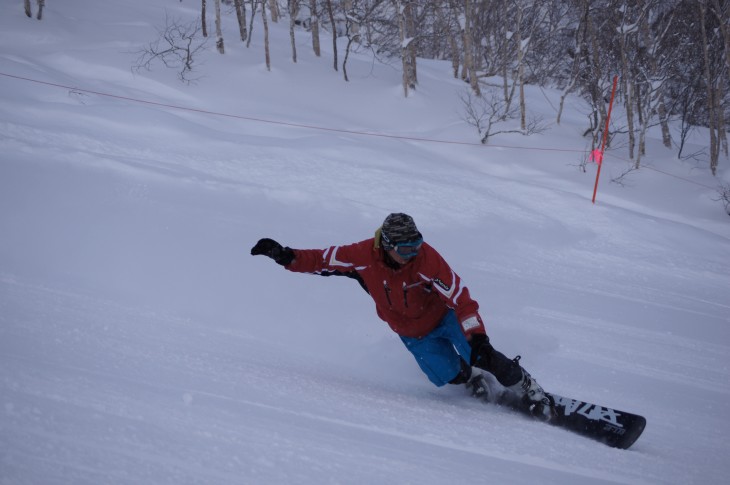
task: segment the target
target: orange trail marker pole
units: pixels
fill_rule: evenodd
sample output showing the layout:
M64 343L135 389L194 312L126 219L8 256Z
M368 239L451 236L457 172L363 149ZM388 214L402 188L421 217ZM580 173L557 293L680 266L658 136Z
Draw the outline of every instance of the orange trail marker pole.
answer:
M616 89L618 76L614 76L613 81L613 85L610 99L609 108L604 129L602 143L600 151L598 150L594 150L591 155L591 159L595 161L598 166L592 199L592 203L595 204L597 190L602 164L603 157L607 139L610 118Z

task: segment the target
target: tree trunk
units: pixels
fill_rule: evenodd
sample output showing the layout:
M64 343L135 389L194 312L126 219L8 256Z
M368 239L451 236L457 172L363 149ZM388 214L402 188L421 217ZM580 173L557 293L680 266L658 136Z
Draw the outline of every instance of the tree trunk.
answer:
M662 134L662 141L665 147L671 148L671 135L668 124L669 116L665 102L665 83L662 79L666 73L665 63L660 62L657 55L647 54L649 72L645 75L648 82L649 100L647 107L647 117L654 111L658 116ZM666 42L665 38L668 28L657 34L652 31L650 24L652 7L655 0L642 0L638 3L641 9L640 16L640 22L641 44L646 52L651 53L657 52L662 44ZM671 13L668 24L671 25L675 15Z
M396 10L398 21L401 59L402 63L402 81L404 92L404 96L408 98L409 90L415 90L417 81L415 50L415 33L410 29L415 29L413 18L413 14L412 5L410 0L392 0Z
M447 7L449 14L448 18L444 16L442 8L436 8L436 14L440 22L443 26L444 34L447 38L450 54L454 78L458 78L458 74L460 59L456 39L452 28L451 15L450 10L453 8L450 3Z
M269 42L269 32L268 21L266 11L266 2L265 0L261 2L262 21L264 28L264 38L265 58L266 66L268 71L272 70L271 69L270 55Z
M257 0L251 0L251 17L249 21L248 33L248 37L246 43L246 48L250 47L250 45L252 38L254 22L255 17L257 9Z
M27 17L32 18L32 14L31 1L29 0L24 0L24 10Z
M269 0L269 6L270 14L272 22L277 23L279 19L280 15L277 0Z
M600 70L599 44L592 18L588 16L586 25L589 38L591 51L588 55L590 62L590 79L588 89L589 90L594 111L592 149L596 148L598 141L604 127L604 121L607 116L601 86L601 78L602 74Z
M404 93L404 97L408 97L410 83L408 76L409 75L408 62L406 50L406 39L404 15L404 8L401 4L401 0L394 0L394 4L397 10L396 14L398 19L399 33L400 47L402 67L402 85Z
M225 51L224 46L224 41L222 33L221 20L221 15L220 0L215 0L215 16L216 38L216 47L219 53L224 55Z
M346 82L349 82L349 78L347 72L347 65L352 44L359 38L359 26L355 20L355 14L350 15L353 5L351 0L346 0L344 5L345 7L345 15L346 31L347 43L342 67L343 77Z
M559 107L556 122L559 126L560 123L566 97L571 93L574 88L576 84L576 79L572 76L569 84L566 86L561 95Z
M728 142L726 134L727 134L725 122L723 115L722 101L723 97L721 93L721 89L719 86L716 90L714 100L715 98L716 106L715 111L717 115L718 146L718 159L721 146L726 157L728 156Z
M474 59L472 31L472 20L473 12L471 0L464 0L464 70L469 81L472 90L476 96L481 96L481 93L476 72L474 66Z
M409 74L409 80L411 85L411 89L415 89L418 83L417 66L417 51L418 35L417 28L415 24L415 14L413 2L412 0L406 1L404 12L405 30L408 39L407 50Z
M727 8L727 3L723 3L724 9L721 6L719 0L712 0L712 6L714 13L717 17L724 44L725 60L725 71L726 79L730 78L730 8ZM718 113L719 131L719 137L724 149L725 156L729 157L729 150L727 136L727 131L722 107L724 96L720 90L723 88L718 88L716 95ZM724 85L721 82L720 86Z
M580 69L580 60L581 52L583 48L582 46L578 46L576 50L575 56L573 63L570 80L564 89L561 95L559 108L556 120L556 122L559 126L560 123L566 97L571 93L576 86Z
M640 127L639 133L638 154L636 161L635 167L637 170L640 166L640 160L646 153L646 134L651 120L652 100L652 93L647 93L642 97L646 98L643 104L643 110L641 102L639 103L640 98L637 96L637 110L639 111Z
M335 21L333 8L331 0L327 0L326 4L327 6L328 14L331 26L333 39L333 54L334 58L333 62L335 71L338 71L338 64L337 41L337 30Z
M352 43L354 42L354 38L348 35L348 41L342 66L343 77L346 82L349 82L349 80L347 72L347 64Z
M517 5L517 24L515 30L517 53L517 82L519 86L520 123L521 131L526 132L526 110L524 90L524 51L522 39L522 32L523 10L521 5Z
M719 145L716 133L716 115L715 111L716 105L715 96L715 92L711 75L710 67L709 46L705 23L706 21L706 6L704 0L698 2L700 17L700 25L704 64L704 78L707 90L707 99L709 118L710 146L710 167L712 175L716 176L719 154Z
M657 112L659 119L661 128L662 136L663 143L666 148L672 148L672 143L671 134L668 123L669 121L669 117L664 98L664 94L660 94L659 105L658 103Z
M635 161L635 168L639 170L641 157L645 152L645 132L649 121L651 97L650 92L642 97L639 85L638 73L634 70L636 59L629 61L629 53L636 53L640 43L635 28L631 26L633 20L626 18L629 14L628 8L625 8L620 25L620 30L618 34L622 71L621 81L627 118L629 144L628 148L630 160L634 160L637 142L636 137L635 114L634 107L638 116L640 128L638 154ZM650 42L649 34L645 32L644 43ZM644 80L648 81L652 74L645 74ZM634 36L635 42L628 36ZM650 85L647 90L651 89Z
M619 35L622 69L621 83L624 96L624 102L627 118L629 143L628 148L630 160L634 160L636 140L635 139L634 114L634 80L630 70L628 59L626 34L622 33ZM636 168L638 169L639 160L636 160Z
M207 2L206 0L202 0L201 13L201 21L202 33L203 37L208 37L207 29L206 10L206 6Z
M245 8L243 5L243 0L234 0L237 18L238 21L241 40L244 42L247 40L248 35L246 25L246 13Z
M45 4L45 0L37 0L38 8L37 17L36 15L37 20L42 20L43 11Z
M290 38L292 50L292 59L295 64L297 61L297 55L295 37L295 20L298 14L299 0L288 0L288 9L290 21L289 24L289 28Z
M634 79L637 84L634 85L633 90L635 94L636 104L636 111L640 128L648 125L650 117L650 110L651 94L647 92L646 93L639 88L638 84L638 80ZM645 155L645 145L639 143L636 167L638 170L639 166L639 161L642 156ZM645 97L647 101L643 101Z
M310 0L310 24L312 39L313 50L316 56L320 58L321 52L320 46L319 23L319 19L317 9L317 0Z

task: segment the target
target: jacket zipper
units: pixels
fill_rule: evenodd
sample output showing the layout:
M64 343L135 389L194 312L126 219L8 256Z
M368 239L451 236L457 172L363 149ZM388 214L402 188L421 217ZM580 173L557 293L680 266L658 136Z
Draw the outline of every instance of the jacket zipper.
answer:
M390 306L392 307L392 302L390 296L391 289L390 288L387 282L387 280L384 280L383 282L387 300Z
M404 281L403 283L403 290L404 304L407 309L408 307L408 302L407 297L408 291L408 287Z

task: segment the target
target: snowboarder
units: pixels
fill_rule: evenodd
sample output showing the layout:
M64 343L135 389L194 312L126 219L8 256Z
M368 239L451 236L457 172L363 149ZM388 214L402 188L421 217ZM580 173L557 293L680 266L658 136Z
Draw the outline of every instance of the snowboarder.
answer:
M377 313L401 339L431 382L437 386L448 384L465 384L476 397L488 398L489 386L483 374L471 366L488 371L506 388L517 394L535 416L548 417L553 404L551 398L519 363L519 357L511 360L492 346L478 309L478 303L471 298L468 288L435 249L425 242L412 217L402 213L389 214L373 237L350 245L332 246L326 249L292 249L267 238L259 240L251 250L251 255L266 255L290 271L328 276L346 276L357 280L374 301Z

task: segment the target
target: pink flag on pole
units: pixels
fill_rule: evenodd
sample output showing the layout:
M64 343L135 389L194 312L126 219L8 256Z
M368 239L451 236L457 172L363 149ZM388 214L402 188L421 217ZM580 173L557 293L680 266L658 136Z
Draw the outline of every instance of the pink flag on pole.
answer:
M596 149L591 152L591 154L589 160L593 161L599 165L602 163L603 153L600 149Z

